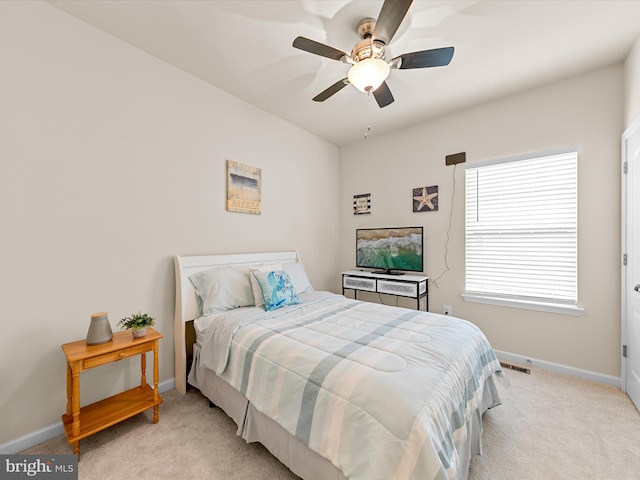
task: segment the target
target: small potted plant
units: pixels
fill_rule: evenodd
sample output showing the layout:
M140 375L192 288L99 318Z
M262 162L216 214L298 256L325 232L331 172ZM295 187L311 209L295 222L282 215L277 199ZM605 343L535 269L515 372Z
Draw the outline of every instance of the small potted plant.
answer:
M132 332L134 338L138 338L142 337L146 334L146 330L148 326L153 326L155 322L154 323L154 318L145 313L141 313L139 312L123 318L118 322L118 326L122 329L130 329Z

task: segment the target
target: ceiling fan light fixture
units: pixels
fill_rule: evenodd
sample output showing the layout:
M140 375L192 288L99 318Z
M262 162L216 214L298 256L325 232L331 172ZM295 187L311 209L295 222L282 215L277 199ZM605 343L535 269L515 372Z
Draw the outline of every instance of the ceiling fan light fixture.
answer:
M390 67L384 60L377 58L367 58L355 63L350 69L347 76L350 83L359 90L365 93L369 93L375 91L386 79L390 72Z

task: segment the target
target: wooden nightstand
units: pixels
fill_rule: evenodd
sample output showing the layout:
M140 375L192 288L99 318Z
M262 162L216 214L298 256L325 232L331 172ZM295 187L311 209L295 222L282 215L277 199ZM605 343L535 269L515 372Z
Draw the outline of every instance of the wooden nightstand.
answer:
M83 340L61 345L67 360L67 410L62 419L68 443L73 444L73 451L80 461L79 441L91 435L153 407L154 411L153 424L159 421L158 405L163 402L158 392L158 340L164 336L148 326L146 335L141 338L133 338L131 331L115 332L112 341L103 344L90 346ZM139 354L141 358L141 382L139 386L84 407L80 408L80 372ZM146 381L146 354L153 350L153 389Z

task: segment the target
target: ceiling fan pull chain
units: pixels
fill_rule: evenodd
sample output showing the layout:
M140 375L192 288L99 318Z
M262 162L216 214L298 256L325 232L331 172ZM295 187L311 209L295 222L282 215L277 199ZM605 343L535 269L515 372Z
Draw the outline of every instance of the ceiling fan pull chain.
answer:
M371 124L373 123L373 119L375 115L377 104L373 95L372 92L367 92L367 103L365 108L366 112L366 116L367 116L369 120L368 122L366 131L364 135L364 139L367 140L372 128Z

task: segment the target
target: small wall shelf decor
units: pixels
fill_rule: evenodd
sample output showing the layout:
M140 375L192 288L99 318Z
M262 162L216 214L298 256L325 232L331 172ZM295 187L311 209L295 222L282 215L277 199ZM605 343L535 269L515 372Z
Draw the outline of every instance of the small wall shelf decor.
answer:
M429 187L421 187L413 189L413 212L436 211L438 210L438 186L431 186Z
M367 214L371 214L371 193L364 194L354 195L353 202L353 211L354 215Z
M256 214L261 214L261 169L259 168L246 165L233 161L227 160L227 211Z

